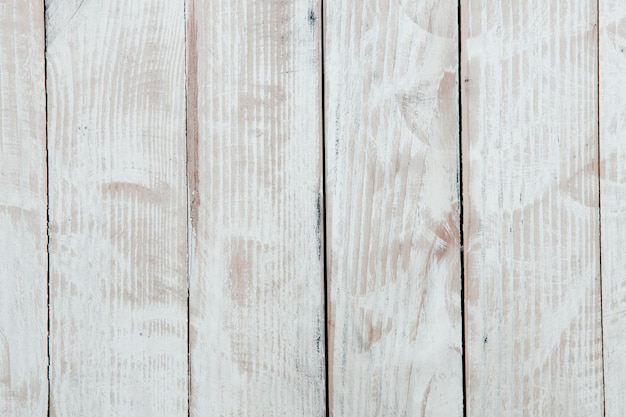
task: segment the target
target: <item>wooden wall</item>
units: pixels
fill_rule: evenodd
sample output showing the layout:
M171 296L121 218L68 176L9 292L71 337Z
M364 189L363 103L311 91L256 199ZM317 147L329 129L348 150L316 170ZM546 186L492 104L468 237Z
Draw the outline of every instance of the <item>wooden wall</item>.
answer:
M232 0L0 0L0 416L278 416L595 416L620 417L626 414L626 258L622 255L626 230L626 5L617 0L561 0L513 2L490 0Z

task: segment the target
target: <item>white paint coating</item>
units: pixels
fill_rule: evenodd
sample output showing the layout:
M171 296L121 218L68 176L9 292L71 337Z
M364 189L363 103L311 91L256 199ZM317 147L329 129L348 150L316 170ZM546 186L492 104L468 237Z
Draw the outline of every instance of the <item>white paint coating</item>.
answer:
M596 1L567 0L512 2L489 0L465 0L461 1L463 114L462 130L464 194L466 382L467 416L601 416L603 411L598 202L597 70Z
M36 0L0 0L0 417L17 417L44 416L47 409L47 304L46 278L47 274L45 106L43 4Z
M601 165L601 190L603 314L605 403L606 417L620 417L626 415L626 259L624 253L626 238L626 67L626 3L618 0L601 0L600 5L600 139Z
M188 132L191 245L190 337L191 359L191 416L255 416L264 417L325 416L323 273L323 199L321 188L321 121L320 2L316 0L220 1L189 0L187 5L188 27Z
M334 416L462 416L462 384L458 161L458 61L457 1L390 2L341 0L325 2L325 62L326 180L328 197L329 361L330 413Z
M51 386L50 413L51 417L96 416L120 416L187 417L188 377L187 360L187 220L185 170L185 26L184 0L121 0L97 1L47 0L47 48L50 225L50 323Z

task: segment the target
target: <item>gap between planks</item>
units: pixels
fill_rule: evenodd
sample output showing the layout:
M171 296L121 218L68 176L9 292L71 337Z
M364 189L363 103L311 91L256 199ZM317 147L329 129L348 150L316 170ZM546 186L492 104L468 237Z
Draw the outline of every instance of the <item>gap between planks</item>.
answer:
M329 370L329 328L328 321L329 317L328 298L328 275L327 262L328 256L327 252L328 248L327 231L327 200L326 177L326 122L325 99L325 57L324 53L325 45L325 27L324 23L325 19L324 6L325 0L320 0L320 50L321 104L321 141L322 153L321 157L322 183L323 206L322 211L322 244L321 257L323 273L323 295L324 331L325 349L324 353L325 395L325 413L326 417L330 417L330 396L329 383L330 377Z
M461 0L457 0L457 35L458 45L457 58L458 62L457 75L458 123L458 182L459 220L458 224L459 230L460 248L459 252L460 262L460 304L461 326L461 352L462 374L462 413L463 417L467 417L467 386L466 381L465 322L465 271L464 248L464 228L463 224L464 218L463 191L463 173L462 120L462 97L463 93L461 75L462 77L462 33L461 29L462 21L462 13Z
M599 288L600 310L601 355L602 377L603 416L606 416L606 394L605 363L604 330L603 284L602 263L602 226L601 175L602 162L601 157L600 102L600 55L600 0L596 0L596 58L597 62L596 67L597 111L596 115L597 119L597 170L598 192L598 228L599 233L598 237L599 265Z
M46 297L47 321L46 325L47 359L47 368L46 372L47 382L47 417L50 417L51 401L51 366L50 335L51 326L50 303L50 222L50 204L49 179L48 122L48 85L47 62L48 39L47 34L47 13L46 0L43 0L43 25L44 47L43 55L44 57L43 63L44 67L44 107L45 129L45 157L46 165L45 169L46 177L46 260Z

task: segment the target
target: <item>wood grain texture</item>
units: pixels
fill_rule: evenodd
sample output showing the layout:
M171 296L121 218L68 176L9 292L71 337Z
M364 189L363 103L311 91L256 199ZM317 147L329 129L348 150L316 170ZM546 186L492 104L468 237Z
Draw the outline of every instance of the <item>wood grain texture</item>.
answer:
M190 300L191 416L325 416L322 206L321 174L321 67L319 1L189 0L187 5L188 27L188 134L191 247Z
M459 208L458 61L457 2L448 0L384 2L340 0L325 3L325 94L327 215L329 294L329 383L331 416L462 416L462 387Z
M187 216L185 168L185 21L183 0L94 1L50 0L46 1L49 150L51 353L51 416L186 416L188 395L187 292Z
M602 249L602 270L605 400L606 417L620 417L626 415L626 306L626 258L623 253L626 242L626 136L626 45L626 3L618 0L599 0L600 24L600 109L599 114L600 134Z
M465 304L467 416L603 416L599 258L597 111L597 34L596 1L569 0L510 2L491 0L462 0L462 143L464 190Z
M43 2L36 0L0 0L0 285L0 417L44 416L47 408L47 305L46 158L44 53L44 21Z

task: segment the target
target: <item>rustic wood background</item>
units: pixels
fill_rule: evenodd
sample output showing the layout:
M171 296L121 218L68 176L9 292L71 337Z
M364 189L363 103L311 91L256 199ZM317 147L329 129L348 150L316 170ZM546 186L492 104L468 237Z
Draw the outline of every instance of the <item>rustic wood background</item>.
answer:
M626 131L626 1L615 0L0 0L0 416L17 417L382 416L591 416L624 417L626 410Z

